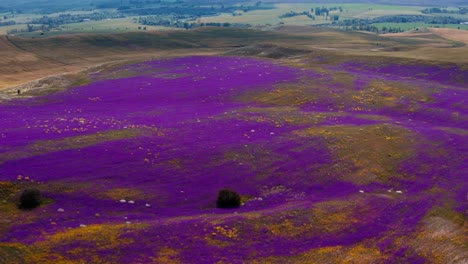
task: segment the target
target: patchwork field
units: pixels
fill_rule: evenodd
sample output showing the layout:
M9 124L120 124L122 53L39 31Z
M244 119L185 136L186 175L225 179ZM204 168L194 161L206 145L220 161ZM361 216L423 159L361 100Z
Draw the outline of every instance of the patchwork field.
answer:
M0 101L0 212L0 263L377 263L465 263L468 259L466 248L468 187L467 174L467 95L468 69L466 64L365 56L338 56L314 51L279 60L255 57L229 56L188 56L176 58L160 58L106 68L89 75L85 84L50 94ZM19 211L15 204L15 197L22 188L37 187L46 199L42 206L32 211ZM216 202L218 190L228 187L240 193L243 205L236 209L217 209ZM232 53L263 56L255 50L243 49Z

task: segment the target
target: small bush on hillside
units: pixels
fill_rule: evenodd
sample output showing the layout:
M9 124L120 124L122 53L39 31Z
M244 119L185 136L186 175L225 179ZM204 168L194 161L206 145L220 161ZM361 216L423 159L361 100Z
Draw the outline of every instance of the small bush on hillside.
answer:
M223 189L218 192L217 206L219 208L235 208L240 207L241 203L241 199L240 195L236 192L228 189Z
M34 188L30 189L27 189L22 192L20 196L19 207L21 209L26 210L30 210L35 208L41 205L42 201L42 196L39 190Z

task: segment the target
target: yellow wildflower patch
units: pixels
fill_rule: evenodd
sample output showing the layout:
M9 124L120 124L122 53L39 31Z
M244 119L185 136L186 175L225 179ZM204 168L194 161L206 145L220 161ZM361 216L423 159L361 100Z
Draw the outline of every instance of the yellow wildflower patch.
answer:
M136 189L124 188L115 188L107 191L105 193L106 196L115 200L126 199L136 200L139 199L143 199L145 198L145 194L141 191Z
M397 173L397 168L402 161L414 154L416 141L409 131L401 127L388 124L356 126L335 126L313 127L300 131L295 132L297 135L305 137L310 136L319 136L324 138L328 143L333 155L342 162L341 171L349 164L353 164L352 173L343 176L343 180L350 181L359 184L367 184L377 180L384 181L396 177L403 177Z
M385 259L385 258L378 249L374 248L366 247L362 245L358 245L350 248L349 247L337 246L326 247L314 249L294 256L274 256L259 260L256 260L251 263L260 264L269 263L274 264L278 263L303 264L327 264L344 263L348 264L355 263L369 264L378 263L382 263Z
M31 245L31 254L27 255L28 263L49 263L52 261L55 263L81 263L88 259L92 259L94 263L100 263L99 255L96 253L101 250L112 250L127 244L134 243L133 239L127 238L122 238L121 235L131 229L140 229L145 227L145 225L137 225L135 224L130 227L124 224L115 225L107 224L96 224L67 230L46 236L46 239L37 242ZM55 253L55 248L60 247L67 244L77 245L67 250L66 253L69 257ZM118 263L118 256L112 257L108 263ZM94 245L90 248L90 244ZM81 244L84 248L80 248Z
M182 263L178 258L179 252L176 250L168 247L164 247L158 251L157 256L158 257L152 258L154 262L154 263L169 264L169 263L172 264Z

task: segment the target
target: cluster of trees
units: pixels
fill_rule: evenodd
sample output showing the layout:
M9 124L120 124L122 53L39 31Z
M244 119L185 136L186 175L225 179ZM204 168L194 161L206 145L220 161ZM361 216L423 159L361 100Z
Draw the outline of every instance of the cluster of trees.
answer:
M27 25L26 29L22 28L15 28L7 31L7 34L14 34L30 32L37 31L47 31L51 29L51 27L47 25L35 25L27 24Z
M173 6L166 6L164 7L147 8L139 9L130 9L120 10L121 13L127 15L136 15L140 16L155 15L161 15L174 14L178 15L201 16L207 16L214 15L218 14L221 10L224 12L232 12L236 10L234 8L222 9L217 9L213 7L205 7L179 6L181 7Z
M167 17L165 18L157 16L148 16L139 18L138 23L145 25L160 26L179 28L189 29L193 28L209 26L218 27L241 27L245 28L250 26L249 24L233 23L220 23L214 22L204 23L188 22L185 20L180 20L176 17L171 17L173 18Z
M279 18L285 18L298 16L307 15L307 16L310 15L309 12L306 11L302 12L296 12L290 11L290 12L280 15Z
M7 30L7 34L9 35L21 33L27 32L27 30L25 29L18 29L14 28L16 29Z
M371 20L371 23L406 23L419 22L431 24L460 24L464 20L449 16L435 16L413 15L396 15L394 16L388 16L378 17Z
M254 10L263 10L273 8L269 5L263 5L260 1L252 5L242 6L228 5L224 5L224 4L216 6L213 5L209 6L181 5L170 5L155 7L139 8L121 7L117 10L122 13L128 15L136 15L140 16L153 15L161 15L174 14L179 15L202 16L209 16L216 15L222 12L227 13L234 13L239 10L241 10L244 12L248 12Z
M468 8L459 7L459 9L457 10L450 10L443 8L438 8L434 7L432 8L428 8L421 10L422 13L427 14L437 13L452 14L467 14L468 12Z
M2 22L0 20L0 26L4 26L15 25L16 23L15 21L11 20L12 21L8 21Z
M341 6L335 7L328 7L330 8L325 7L321 6L323 7L319 7L313 8L311 9L311 13L315 14L317 16L329 16L330 11L336 11L343 12L343 8Z
M338 11L343 13L343 9L340 7L333 7L329 8L323 7L317 7L316 9L312 8L309 13L309 11L299 12L295 12L291 11L287 13L280 15L279 18L285 18L297 16L305 15L313 20L315 20L316 16L323 16L324 20L338 21L340 16L338 14L334 14L330 15L330 11L340 10Z
M274 7L273 5L269 4L265 4L260 1L259 1L252 5L245 6L243 5L239 5L241 6L237 8L243 11L243 12L247 12L257 10L266 10L273 9Z
M123 15L118 13L99 12L95 12L91 14L74 14L76 15L68 14L63 14L56 17L52 17L44 16L40 18L32 19L31 24L39 24L46 25L51 28L64 24L82 22L88 20L96 20L96 21L105 19L116 18L120 18L124 17Z
M346 19L344 20L334 24L342 27L346 30L355 30L372 32L380 34L385 33L393 33L404 32L404 30L399 27L384 26L381 28L371 24L374 22L370 19Z
M340 16L338 15L331 15L330 18L330 20L335 21L339 21Z
M98 4L97 7L98 8L104 9L109 8L122 8L124 9L133 7L137 8L141 8L145 5L152 5L161 3L161 0L122 0L118 1L108 1Z
M372 32L379 33L395 33L405 31L398 27L383 26L381 29L372 24L379 23L405 23L420 22L428 24L458 24L462 22L462 20L449 16L437 16L409 15L398 15L396 16L387 16L379 17L371 19L346 19L338 22L334 22L334 24L344 28L347 30L359 30Z

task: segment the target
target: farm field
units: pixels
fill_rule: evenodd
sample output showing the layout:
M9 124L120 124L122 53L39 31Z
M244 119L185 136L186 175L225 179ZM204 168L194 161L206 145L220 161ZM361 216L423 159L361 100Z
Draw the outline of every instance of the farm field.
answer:
M35 32L25 33L20 36L25 37L46 37L59 35L82 34L109 34L122 33L134 31L141 31L145 30L152 31L179 30L161 26L144 26L140 24L133 22L133 17L128 17L126 18L118 18L100 21L88 21L77 23L73 23L67 24L55 30L48 32L44 33L40 32Z
M28 85L18 96L15 87L6 89L0 102L0 211L0 262L14 263L336 263L347 261L362 263L464 263L468 258L466 251L467 213L467 109L465 105L468 72L466 47L452 47L449 40L428 36L441 33L447 38L458 35L449 30L396 37L379 37L374 35L298 27L285 27L277 32L211 29L154 34L142 33L51 37L42 39L4 38L2 48L25 61L37 60L37 68L28 68L30 74L47 75L40 65L67 65L71 70L95 63L114 62L78 73L81 82L70 81L69 86L56 91ZM45 198L43 206L30 211L18 210L15 198L23 188L38 188ZM234 209L216 209L217 193L222 188L231 188L241 195L242 206ZM2 77L12 69L10 62L0 60ZM428 58L407 58L409 53Z
M330 20L326 20L321 16L316 16L315 21L305 16L301 17L300 22L302 23L298 23L297 18L279 18L279 16L292 11L297 12L309 11L311 8L322 7L342 7L344 11L340 13L336 11L330 12L330 14L339 14L343 19L352 18L370 18L387 15L416 14L421 14L422 7L407 7L401 6L379 5L351 4L340 4L336 3L320 4L289 3L287 4L274 4L275 9L267 10L260 10L250 11L239 16L232 16L232 14L224 13L218 16L202 17L201 22L207 23L212 22L225 23L246 23L254 25L273 24L273 25L282 22L286 24L299 25L309 25L325 23L330 23Z
M263 3L259 2L260 9L249 10L247 3L230 5L227 9L221 8L219 12L202 15L177 13L177 11L167 11L170 13L146 14L138 14L141 7L135 9L134 13L121 13L117 8L102 8L92 5L87 9L63 11L42 14L31 12L11 14L3 13L4 19L0 18L1 23L16 22L16 25L0 26L0 34L7 34L28 37L40 37L79 33L93 33L98 34L126 32L145 29L156 31L179 28L183 28L184 23L193 24L193 27L203 26L208 23L228 24L229 27L248 27L269 29L285 25L320 26L331 26L344 28L345 24L352 20L362 19L361 24L371 20L370 25L377 27L381 33L387 33L383 28L391 27L395 29L406 30L429 27L454 28L467 29L468 15L461 13L423 13L423 10L432 7L428 5L396 5L349 3ZM396 17L398 16L419 16L420 22L386 23L372 22L372 20L384 17ZM44 17L56 19L61 16L76 16L82 14L81 21L77 18L71 24L66 18L53 22L35 23L31 21ZM441 22L434 22L424 23L422 17L458 19L449 23ZM443 11L452 12L457 12L464 6L456 6L449 6ZM330 10L319 14L314 13L317 8ZM168 9L175 8L172 4L166 3ZM29 33L26 27L27 23L32 26ZM159 8L159 4L155 6L150 5L146 8ZM146 22L147 17L149 22L138 23L139 18ZM43 9L42 4L36 12ZM309 16L301 13L307 12ZM297 13L288 17L293 12Z

